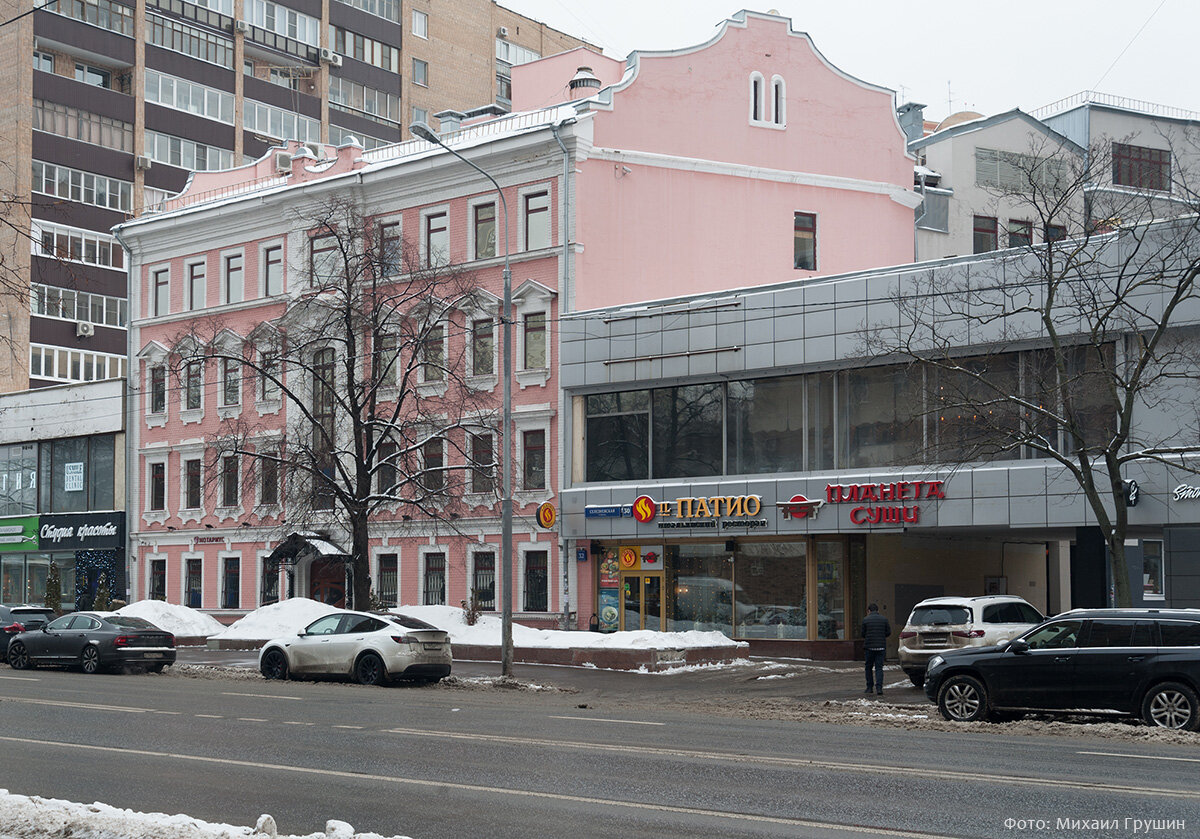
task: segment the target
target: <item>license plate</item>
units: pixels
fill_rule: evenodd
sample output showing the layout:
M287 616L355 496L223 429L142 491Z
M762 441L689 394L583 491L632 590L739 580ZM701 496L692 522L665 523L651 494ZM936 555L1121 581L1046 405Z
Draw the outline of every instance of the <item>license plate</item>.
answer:
M442 644L438 643L427 643L423 643L423 649L428 650L438 650L442 649Z
M143 654L144 658L151 659L157 659L163 657L163 653L159 652L148 652Z

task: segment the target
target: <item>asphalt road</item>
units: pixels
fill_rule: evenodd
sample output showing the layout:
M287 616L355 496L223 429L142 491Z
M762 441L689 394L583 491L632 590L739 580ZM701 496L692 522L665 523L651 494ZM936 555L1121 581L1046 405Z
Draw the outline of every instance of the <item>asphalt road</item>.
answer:
M640 676L559 669L559 681L594 682L569 692L454 688L443 686L368 688L336 682L271 683L254 679L195 679L164 675L96 675L43 669L19 673L0 667L0 785L18 792L252 825L261 812L275 815L281 830L300 834L321 829L328 818L344 819L358 829L430 839L457 837L645 837L1134 836L1127 819L1183 820L1183 829L1153 832L1156 837L1193 836L1200 823L1200 748L1081 738L986 735L712 717L673 709L672 696L715 689L677 676ZM752 689L748 677L724 673L731 689ZM1116 830L1095 829L1088 820L1116 820ZM853 667L833 673L843 681L856 673Z

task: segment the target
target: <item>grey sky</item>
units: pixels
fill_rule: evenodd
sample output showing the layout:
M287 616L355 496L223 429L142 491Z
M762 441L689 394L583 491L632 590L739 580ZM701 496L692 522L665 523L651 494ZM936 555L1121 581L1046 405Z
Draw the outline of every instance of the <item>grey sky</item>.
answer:
M503 5L605 47L608 54L622 57L632 50L674 49L699 43L714 35L718 24L740 8L777 12L792 19L794 28L808 33L827 59L846 72L868 81L895 89L901 102L914 100L927 104L926 117L938 119L952 111L970 109L989 114L1020 107L1028 111L1087 89L1200 112L1200 89L1193 64L1195 35L1200 31L1200 4L1194 0L1043 0L1039 2L986 4L972 0L926 0L918 5L887 0L845 0L833 3L808 0L767 0L760 5L740 6L737 0L498 0Z

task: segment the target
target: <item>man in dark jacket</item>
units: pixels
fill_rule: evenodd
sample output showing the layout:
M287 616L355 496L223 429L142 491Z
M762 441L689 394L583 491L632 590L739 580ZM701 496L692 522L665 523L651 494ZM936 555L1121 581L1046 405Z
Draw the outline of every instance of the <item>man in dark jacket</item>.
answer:
M868 613L862 621L862 633L864 640L866 684L865 694L869 694L873 691L879 695L883 694L883 669L886 647L886 639L891 635L891 628L888 619L879 613L878 605L872 602L868 608Z

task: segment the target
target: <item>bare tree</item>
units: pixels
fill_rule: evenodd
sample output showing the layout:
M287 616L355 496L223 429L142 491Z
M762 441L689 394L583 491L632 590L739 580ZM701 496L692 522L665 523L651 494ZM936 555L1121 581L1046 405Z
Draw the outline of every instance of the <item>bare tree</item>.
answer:
M485 478L494 474L493 446L474 447L471 440L495 433L496 421L490 392L472 388L466 377L463 334L472 327L469 313L494 310L494 297L476 287L473 274L427 258L350 199L340 198L295 215L293 228L308 236L307 265L291 267L292 284L283 313L243 336L223 329L220 321L201 322L176 338L173 365L186 392L190 365L208 364L226 401L237 401L238 388L254 388L259 402L280 401L284 412L259 418L246 411L224 420L209 444L210 489L225 493L222 459L235 456L250 466L240 471L244 495L281 486L288 529L344 530L350 538L352 603L364 607L369 597L368 548L371 522L383 519L451 524L460 514L462 492L494 485ZM476 342L475 353L492 352L489 333ZM478 463L480 449L488 460Z
M1117 605L1131 604L1125 545L1131 497L1125 475L1131 464L1157 461L1188 469L1188 455L1200 453L1195 382L1200 374L1200 354L1192 332L1197 322L1197 278L1200 273L1200 221L1184 167L1147 165L1114 179L1109 175L1127 164L1109 143L1081 155L1046 146L1003 157L993 193L1010 210L1009 217L1030 219L1037 228L1020 228L1009 249L974 261L922 271L903 279L891 296L890 318L866 326L865 343L871 355L906 361L918 387L926 423L926 459L952 467L998 458L1042 457L1058 463L1079 487L1108 544Z

